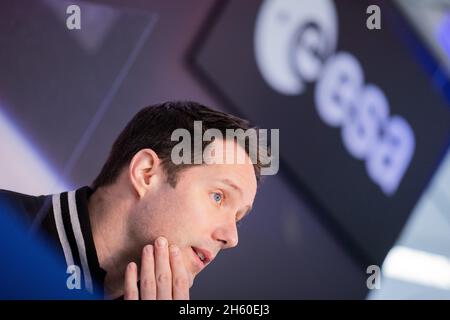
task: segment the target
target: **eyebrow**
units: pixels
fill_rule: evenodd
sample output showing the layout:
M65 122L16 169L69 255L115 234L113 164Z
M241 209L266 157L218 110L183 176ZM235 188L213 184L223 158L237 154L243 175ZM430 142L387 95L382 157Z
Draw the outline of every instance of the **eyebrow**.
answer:
M243 193L242 189L229 179L223 179L219 181L227 185L238 192L242 197ZM246 205L247 209L243 215L242 216L240 220L244 219L245 217L249 215L250 211L252 210L252 206L250 205Z
M223 179L219 181L227 185L233 189L240 193L240 194L242 197L243 193L242 189L229 179Z

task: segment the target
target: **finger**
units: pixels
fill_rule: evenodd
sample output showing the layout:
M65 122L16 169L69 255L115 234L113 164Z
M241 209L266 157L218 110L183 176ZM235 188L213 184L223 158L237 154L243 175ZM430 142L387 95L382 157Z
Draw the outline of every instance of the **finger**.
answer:
M139 294L137 284L137 266L134 262L130 262L127 266L125 273L124 290L124 300L138 300L139 298Z
M156 300L156 286L155 277L154 254L153 245L148 245L144 247L142 255L140 278L140 291L142 300Z
M155 267L156 286L157 296L157 300L172 300L172 276L170 268L168 248L168 244L166 239L162 237L159 237L156 242Z
M172 292L173 300L189 300L189 280L187 272L178 247L175 245L171 245L169 249L170 255L170 263L172 274Z

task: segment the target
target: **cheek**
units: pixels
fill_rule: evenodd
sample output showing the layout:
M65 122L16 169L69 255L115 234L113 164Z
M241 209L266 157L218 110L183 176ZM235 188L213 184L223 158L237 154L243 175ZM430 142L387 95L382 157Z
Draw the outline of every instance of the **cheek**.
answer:
M130 225L131 227L129 231L132 237L137 239L144 244L152 243L158 236L163 235L169 237L168 232L171 228L169 227L174 224L174 218L172 205L162 197L154 196L152 197L144 198L137 207L135 212L131 217Z
M211 232L211 227L213 224L213 212L211 212L211 208L206 201L192 192L186 197L180 197L170 205L170 211L166 214L173 216L170 219L170 228L169 232L176 238L175 244L176 243L189 249L193 245L199 245L204 244L208 236ZM188 250L188 256L192 253Z
M150 198L146 199L134 224L135 228L141 236L142 240L148 243L154 240L158 236L163 235L167 237L170 243L174 243L187 249L192 245L198 245L204 242L208 233L210 233L214 214L212 205L208 201L208 196L203 193L194 187L186 188L178 190L178 185L176 189L171 188L157 194ZM190 252L185 252L188 257Z

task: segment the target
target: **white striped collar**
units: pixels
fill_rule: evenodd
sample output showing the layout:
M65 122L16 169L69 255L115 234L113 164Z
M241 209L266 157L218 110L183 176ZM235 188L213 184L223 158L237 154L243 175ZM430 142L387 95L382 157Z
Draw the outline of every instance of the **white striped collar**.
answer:
M67 267L74 266L81 271L82 284L82 288L89 292L103 295L103 286L104 278L106 274L104 270L100 268L91 229L88 208L88 198L92 194L92 190L88 187L84 187L76 190L53 195L52 198L52 210L59 239L64 255Z

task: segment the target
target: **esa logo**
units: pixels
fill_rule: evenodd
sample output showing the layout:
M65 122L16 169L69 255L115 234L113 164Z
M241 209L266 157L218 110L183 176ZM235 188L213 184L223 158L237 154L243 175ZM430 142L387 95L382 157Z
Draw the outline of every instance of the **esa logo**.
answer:
M347 151L355 158L365 161L367 175L387 195L394 195L411 161L415 148L415 137L412 129L405 119L396 115L390 115L388 99L380 88L373 84L365 84L364 73L360 63L353 54L345 52L335 52L337 41L337 16L333 1L329 0L264 0L257 17L254 40L256 62L263 78L269 86L280 94L289 95L300 95L305 92L307 83L317 82L314 91L316 111L323 122L332 127L340 128L343 143Z

